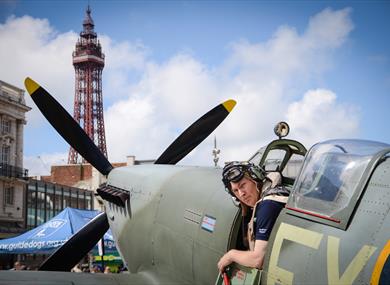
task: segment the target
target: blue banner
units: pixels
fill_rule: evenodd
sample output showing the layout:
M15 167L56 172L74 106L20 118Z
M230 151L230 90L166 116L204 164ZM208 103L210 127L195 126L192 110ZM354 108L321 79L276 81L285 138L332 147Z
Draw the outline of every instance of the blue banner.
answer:
M17 254L33 253L38 254L49 254L53 252L67 241L71 236L77 232L86 224L97 215L101 212L97 211L73 209L68 207L47 222L19 236L7 239L0 240L0 253ZM104 236L105 245L111 250L116 250L112 234L110 229Z

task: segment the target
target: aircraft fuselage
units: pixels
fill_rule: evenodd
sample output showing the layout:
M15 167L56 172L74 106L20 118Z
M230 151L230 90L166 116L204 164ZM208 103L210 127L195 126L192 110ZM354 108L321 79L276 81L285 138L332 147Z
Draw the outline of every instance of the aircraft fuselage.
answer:
M210 284L210 280L215 280L218 274L216 264L219 258L228 248L231 233L238 211L225 191L221 179L221 169L215 168L160 165L139 165L141 166L126 167L114 169L109 175L107 184L130 192L130 198L124 208L106 201L106 210L111 228L116 239L117 246L131 273L146 271L157 276L168 275L179 282L194 284Z

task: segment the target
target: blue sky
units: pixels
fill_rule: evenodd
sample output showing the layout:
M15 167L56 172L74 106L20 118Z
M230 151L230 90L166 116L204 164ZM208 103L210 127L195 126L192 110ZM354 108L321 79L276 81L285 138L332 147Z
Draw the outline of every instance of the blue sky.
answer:
M323 139L352 137L390 142L387 120L390 98L390 36L386 28L390 25L390 2L386 1L90 1L93 19L106 56L106 66L103 72L103 90L108 150L110 161L123 161L126 155L135 155L141 159L156 158L182 130L213 106L228 98L236 99L238 103L232 114L215 133L221 150L221 160L244 159L273 137L273 125L280 120L287 120L292 127L291 138L303 140L308 146ZM4 63L0 69L0 79L23 88L24 76L30 76L38 81L72 113L74 73L71 61L71 53L80 30L88 1L0 1L0 61ZM34 109L27 115L28 122L25 129L25 163L32 173L48 170L48 165L66 160L68 147L42 118L28 97L26 103ZM211 151L213 140L211 136L182 163L212 165Z

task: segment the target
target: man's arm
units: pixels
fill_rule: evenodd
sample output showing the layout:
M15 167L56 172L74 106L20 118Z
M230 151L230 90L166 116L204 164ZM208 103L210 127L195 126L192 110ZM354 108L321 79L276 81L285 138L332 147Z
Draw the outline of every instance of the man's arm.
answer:
M265 255L268 241L260 240L255 240L255 246L253 251L242 251L234 249L229 251L218 261L218 266L221 273L224 269L224 268L233 262L249 267L261 269L263 265Z

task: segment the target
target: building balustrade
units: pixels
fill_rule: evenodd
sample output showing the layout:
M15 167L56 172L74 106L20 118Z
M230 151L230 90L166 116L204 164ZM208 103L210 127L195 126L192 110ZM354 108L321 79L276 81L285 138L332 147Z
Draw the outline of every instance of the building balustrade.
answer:
M12 178L17 178L21 179L28 180L28 170L23 168L18 167L4 163L0 163L0 176Z

